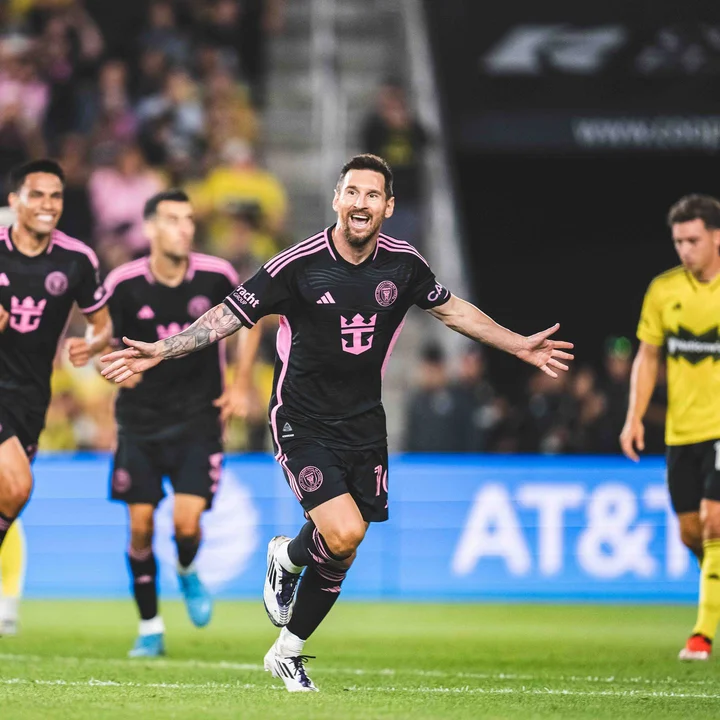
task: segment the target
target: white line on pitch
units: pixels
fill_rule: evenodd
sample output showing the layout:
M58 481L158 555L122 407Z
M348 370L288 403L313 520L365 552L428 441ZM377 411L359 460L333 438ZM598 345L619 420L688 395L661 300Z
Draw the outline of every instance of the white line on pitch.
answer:
M720 694L640 690L578 690L543 688L486 688L454 687L372 687L351 686L343 688L343 691L385 693L475 695L509 695L614 697L639 698L720 699ZM9 686L20 685L63 687L112 688L164 689L183 690L211 689L244 690L282 690L278 685L261 685L250 683L183 683L161 682L152 683L91 679L86 681L50 680L32 680L25 678L0 678L0 684Z
M675 684L686 686L699 685L716 685L716 680L690 679L681 679L670 677L660 678L581 675L539 675L507 673L454 672L408 668L363 669L313 665L312 672L316 674L327 674L393 677L402 676L450 679L539 682L543 681L610 684L621 683L642 685ZM216 670L229 670L247 672L259 672L264 670L263 665L248 663L236 663L228 661L209 661L190 659L151 658L145 661L137 659L33 655L0 653L0 660L14 660L20 662L61 662L77 664L82 663L94 663L123 666L130 668L144 661L156 667L179 668L183 667Z

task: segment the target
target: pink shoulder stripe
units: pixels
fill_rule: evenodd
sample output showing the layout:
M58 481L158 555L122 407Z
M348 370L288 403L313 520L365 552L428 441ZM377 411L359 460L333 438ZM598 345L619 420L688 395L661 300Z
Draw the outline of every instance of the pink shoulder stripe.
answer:
M107 276L105 280L104 285L108 294L112 294L117 286L122 282L147 273L147 258L141 258L120 266L112 270Z
M239 284L239 277L233 266L227 260L208 255L193 252L192 257L198 270L213 272L224 275L234 287Z
M410 246L406 247L398 247L390 244L381 237L378 241L378 246L390 252L412 254L419 258L423 263L429 266L427 262L420 253Z
M50 244L47 251L49 254L52 250L52 246L57 245L68 250L78 252L86 255L95 269L99 269L99 261L94 251L84 243L79 240L70 237L57 230L52 232Z
M386 240L389 244L394 246L400 249L404 249L414 253L423 260L424 263L429 266L429 264L419 251L411 244L405 241L401 240L382 234L378 237Z
M325 250L325 243L323 242L318 246L312 247L307 249L303 252L296 254L291 257L286 259L283 263L274 267L269 273L271 277L275 277L284 267L303 257L309 256Z
M272 269L272 266L282 261L288 257L311 246L323 242L324 244L323 233L316 234L317 235L295 244L275 255L275 256L265 263L264 268L269 271Z

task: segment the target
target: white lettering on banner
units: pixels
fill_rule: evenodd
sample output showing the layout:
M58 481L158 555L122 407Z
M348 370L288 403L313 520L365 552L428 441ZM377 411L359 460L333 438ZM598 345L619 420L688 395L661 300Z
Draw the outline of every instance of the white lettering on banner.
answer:
M547 66L561 71L580 74L593 74L601 70L608 56L624 43L627 32L622 26L612 25L593 28L576 29L566 25L522 25L513 28L480 60L486 72L497 75L510 74L540 75Z
M522 532L519 520L513 508L513 503L508 491L501 485L491 484L486 485L477 492L464 530L456 549L452 562L452 571L458 575L466 575L472 572L480 559L486 557L496 557L504 560L510 573L514 575L526 575L531 569L531 560L529 550Z
M539 569L542 574L547 576L556 575L562 570L563 558L564 512L569 509L579 507L584 499L584 491L580 485L535 484L522 486L517 493L517 498L520 504L530 508L536 508L538 512L538 541Z
M652 529L648 523L640 523L631 529L631 524L635 521L637 514L637 503L635 495L631 489L618 483L607 483L597 488L592 494L588 503L587 516L588 526L581 535L578 544L578 559L581 566L588 574L602 578L615 578L629 572L645 577L651 576L656 570L656 562L649 552L649 544L652 534Z
M670 503L666 485L653 485L646 488L643 497L645 505L649 508L655 510L661 510L665 512L666 543L666 570L669 577L682 577L688 570L690 555L688 550L682 542L680 536L679 523Z

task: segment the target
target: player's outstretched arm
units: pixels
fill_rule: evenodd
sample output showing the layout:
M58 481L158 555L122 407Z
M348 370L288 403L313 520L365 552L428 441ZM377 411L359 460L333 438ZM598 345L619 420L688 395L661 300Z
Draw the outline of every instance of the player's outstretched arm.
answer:
M571 361L574 355L564 351L573 348L573 343L549 339L559 328L559 324L530 336L522 336L500 325L472 304L455 296L451 296L447 302L427 311L450 328L474 340L487 344L514 355L525 362L538 368L551 377L557 377L557 370L565 371L569 368L562 360Z
M100 361L109 363L102 373L105 377L118 383L128 379L133 374L146 371L166 359L182 356L199 350L236 332L243 325L226 305L222 303L212 308L182 332L153 343L140 342L123 337L123 342L130 347L103 356Z
M640 459L637 452L644 450L644 430L643 419L655 387L660 359L660 347L642 341L632 366L628 409L625 423L620 436L620 443L623 453L630 459L636 462Z

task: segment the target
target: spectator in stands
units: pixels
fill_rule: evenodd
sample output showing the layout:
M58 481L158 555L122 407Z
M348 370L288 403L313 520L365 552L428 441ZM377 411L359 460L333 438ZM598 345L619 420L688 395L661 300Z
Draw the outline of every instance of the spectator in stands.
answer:
M528 381L527 399L521 411L522 425L520 429L519 448L521 452L556 454L563 452L568 445L576 403L568 391L569 380L565 374L555 380L544 374L533 374Z
M362 129L361 143L364 151L378 155L387 160L393 169L396 207L392 217L383 223L383 232L422 247L422 214L424 185L423 158L428 139L425 131L410 109L404 88L397 80L388 80L379 88L374 112L367 118Z
M600 454L615 452L616 437L611 430L607 413L607 398L598 386L597 374L590 366L581 366L573 374L570 380L570 394L575 403L573 414L568 426L569 432L568 440L564 448L565 452Z
M160 52L174 65L187 66L190 60L191 47L188 39L185 34L178 26L174 4L169 0L155 0L149 4L148 13L148 19L146 29L141 33L139 41L141 52L153 49Z
M462 417L459 412L458 395L450 387L445 355L440 345L431 342L423 350L418 371L418 385L411 395L406 414L404 449L410 452L460 452L464 451L463 438Z
M271 238L277 238L283 229L287 207L286 193L281 183L273 174L257 165L252 148L248 142L237 137L226 141L220 151L220 164L213 168L203 180L188 187L198 218L208 221L209 246L221 250L230 222L229 214L240 205L255 205L259 210L259 231L265 233Z
M95 246L93 230L92 211L88 186L90 171L88 160L88 146L85 136L78 134L69 134L63 138L58 160L65 173L64 196L64 207L62 216L58 226L60 230L75 238L79 239L91 246Z
M607 413L610 426L615 438L619 437L624 425L629 393L630 376L632 365L632 345L629 339L625 337L608 337L605 343L604 366L604 375L601 385L602 389L607 399Z
M144 254L149 246L142 229L144 202L166 185L156 172L148 168L138 145L131 144L122 147L117 153L114 166L93 171L89 183L90 197L96 231L97 246L100 254L109 268Z

